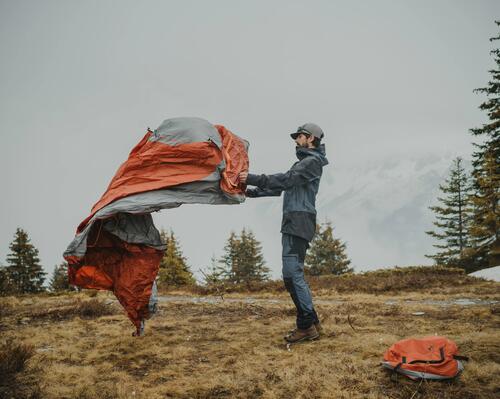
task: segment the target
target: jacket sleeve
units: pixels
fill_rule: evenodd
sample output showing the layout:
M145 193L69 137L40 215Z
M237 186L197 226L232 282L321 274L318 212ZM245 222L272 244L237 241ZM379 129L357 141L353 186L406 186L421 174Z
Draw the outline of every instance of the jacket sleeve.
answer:
M290 170L285 173L280 173L269 175L262 174L260 175L249 174L247 178L247 184L250 185L256 186L263 190L286 190L292 187L302 185L312 181L320 177L322 172L322 166L319 160L313 157L308 157L294 164Z
M246 190L246 196L250 198L254 198L270 196L280 196L282 192L282 190L275 190L265 189L255 188L251 188Z

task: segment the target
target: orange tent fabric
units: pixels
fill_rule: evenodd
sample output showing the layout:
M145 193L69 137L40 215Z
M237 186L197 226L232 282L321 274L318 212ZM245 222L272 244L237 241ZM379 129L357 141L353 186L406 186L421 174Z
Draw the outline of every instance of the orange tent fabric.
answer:
M93 207L90 215L77 227L77 234L64 255L69 264L69 278L71 284L84 288L112 290L139 331L142 322L150 316L153 286L164 249L157 230L154 226L150 213L159 209L176 207L183 203L236 204L244 201L244 187L238 181L239 172L248 170L249 165L247 151L248 143L237 136L221 125L213 125L199 118L176 118L165 121L156 131L148 131L141 141L132 149L127 160L119 168L102 197Z

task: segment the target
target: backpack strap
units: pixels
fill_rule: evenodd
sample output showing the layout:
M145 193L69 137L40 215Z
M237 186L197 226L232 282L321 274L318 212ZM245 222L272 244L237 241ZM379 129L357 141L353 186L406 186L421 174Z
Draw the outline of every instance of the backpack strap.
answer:
M437 364L441 363L445 360L444 349L445 348L440 348L440 357L442 357L438 360L414 360L409 362L409 364L423 363L430 364Z
M399 381L398 380L397 376L398 378L397 372L399 368L400 368L403 363L404 362L401 362L397 364L392 371L390 379L391 381L395 382Z
M465 356L457 355L453 355L453 357L456 361L457 360L469 361L469 357Z

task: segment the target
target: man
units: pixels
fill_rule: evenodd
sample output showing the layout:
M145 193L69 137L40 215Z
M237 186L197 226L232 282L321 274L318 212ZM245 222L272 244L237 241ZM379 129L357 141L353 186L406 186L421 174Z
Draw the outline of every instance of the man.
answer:
M257 187L247 189L246 195L251 198L267 196L280 196L284 190L283 215L281 228L282 238L282 272L285 286L289 293L297 309L296 329L285 337L288 342L293 343L308 340L313 340L319 337L320 323L313 305L311 293L304 277L304 261L307 250L316 230L316 216L315 201L319 186L323 166L327 165L328 161L325 155L325 148L321 141L324 135L322 130L317 124L307 123L298 128L296 132L291 134L296 144L296 153L298 160L288 172L269 175L257 175L245 173L240 174L240 182Z

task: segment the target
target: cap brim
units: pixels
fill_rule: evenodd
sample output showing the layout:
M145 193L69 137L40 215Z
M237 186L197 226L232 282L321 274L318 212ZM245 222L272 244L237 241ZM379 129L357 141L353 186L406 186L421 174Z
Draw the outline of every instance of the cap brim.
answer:
M295 140L298 136L300 133L296 132L291 134L290 133L290 137Z

